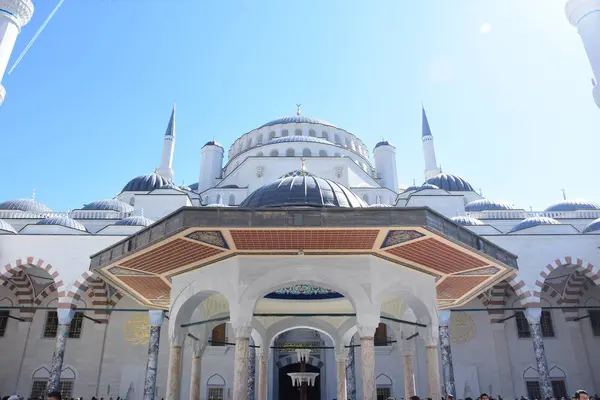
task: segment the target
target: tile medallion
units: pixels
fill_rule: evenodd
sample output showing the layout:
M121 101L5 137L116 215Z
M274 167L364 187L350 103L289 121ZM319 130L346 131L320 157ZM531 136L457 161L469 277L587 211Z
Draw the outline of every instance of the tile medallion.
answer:
M116 266L109 269L110 270L107 271L116 276L152 276L152 274L147 273L135 270L133 270L117 266Z
M186 236L187 238L205 243L211 245L219 247L226 249L230 249L225 239L220 231L196 231Z
M391 230L387 235L381 247L381 248L385 248L417 239L422 237L426 235L414 230Z

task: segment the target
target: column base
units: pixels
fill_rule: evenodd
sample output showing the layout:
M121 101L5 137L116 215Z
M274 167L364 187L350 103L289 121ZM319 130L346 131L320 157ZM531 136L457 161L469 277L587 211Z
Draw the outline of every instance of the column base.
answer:
M597 84L592 91L594 100L597 106L600 108L600 84ZM2 96L0 92L0 105ZM0 89L1 91L1 87L0 85Z
M4 87L0 84L0 105L4 102L6 91Z

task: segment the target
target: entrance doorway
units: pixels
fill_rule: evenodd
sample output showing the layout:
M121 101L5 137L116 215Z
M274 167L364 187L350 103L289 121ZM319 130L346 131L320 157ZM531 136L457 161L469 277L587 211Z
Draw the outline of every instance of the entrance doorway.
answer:
M300 387L294 387L292 380L287 374L290 373L300 372L300 363L293 363L279 369L279 400L300 400ZM321 378L320 375L316 378L314 387L309 386L307 389L307 398L310 400L321 400L321 395L320 386ZM306 364L306 372L312 372L321 373L320 369L310 364Z

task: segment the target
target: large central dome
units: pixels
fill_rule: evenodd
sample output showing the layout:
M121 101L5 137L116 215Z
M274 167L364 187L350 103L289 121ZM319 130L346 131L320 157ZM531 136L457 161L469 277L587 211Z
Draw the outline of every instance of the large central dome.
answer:
M320 119L302 115L297 115L295 116L283 117L266 123L262 125L256 129L260 129L264 127L272 126L281 124L300 123L318 124L332 127L337 128L336 126L326 121Z
M344 186L330 180L310 175L302 176L285 176L261 187L248 196L239 206L241 208L261 208L295 206L322 207L347 207L351 208L368 207L368 205L352 191Z

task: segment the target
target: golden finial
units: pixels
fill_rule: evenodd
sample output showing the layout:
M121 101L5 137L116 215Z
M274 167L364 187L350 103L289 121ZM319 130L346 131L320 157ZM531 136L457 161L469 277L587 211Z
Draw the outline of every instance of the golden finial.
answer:
M301 176L305 176L306 174L305 162L305 158L303 156L301 159Z
M34 188L32 191L32 199L35 200L36 193L36 189Z
M567 200L566 190L565 189L561 189L563 196L563 200Z
M299 116L300 116L301 112L301 104L296 104L297 108L297 110L296 115Z

